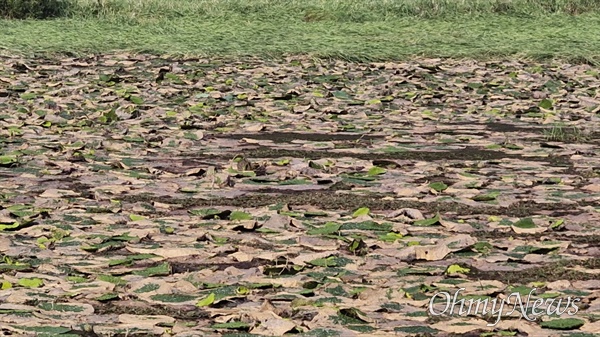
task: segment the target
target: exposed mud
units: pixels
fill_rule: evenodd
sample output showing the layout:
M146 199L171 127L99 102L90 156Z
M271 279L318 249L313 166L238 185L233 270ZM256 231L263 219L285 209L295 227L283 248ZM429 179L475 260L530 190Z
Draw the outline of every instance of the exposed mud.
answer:
M244 195L234 198L217 198L208 200L187 198L188 199L161 198L161 202L180 205L186 210L194 207L219 206L250 207L261 207L281 203L291 206L310 205L329 210L355 209L362 207L367 207L372 210L394 210L404 208L412 208L421 209L428 214L452 212L457 215L470 215L477 214L500 215L509 214L514 217L524 217L533 215L540 211L563 211L568 208L573 209L573 205L564 205L559 203L549 204L537 204L531 201L518 201L507 207L501 207L487 206L475 207L451 201L427 202L408 200L391 200L383 198L393 198L395 195L383 194L375 194L367 195L314 191L298 191L292 194L258 194ZM121 200L127 202L147 202L158 201L156 197L148 195L124 195ZM582 201L581 205L588 205Z
M548 263L544 265L528 268L524 268L513 271L482 271L472 267L469 276L471 279L480 280L495 280L500 281L506 284L523 284L531 282L537 282L541 280L547 282L551 282L559 280L580 281L597 280L597 274L591 273L587 273L571 269L571 268L580 267L591 270L600 268L600 258L591 258L585 261L564 261L553 263Z
M238 152L248 158L281 158L286 157L311 159L332 158L340 158L347 157L365 160L407 160L430 161L455 160L460 161L492 160L515 159L538 162L547 162L551 161L550 157L539 157L489 150L472 148L449 151L415 151L395 152L357 153L338 151L314 151L292 150L264 147L259 147ZM199 155L196 153L186 156L190 159L196 159L205 160L209 158L225 160L230 160L233 156L229 154L213 154ZM567 162L569 158L554 157L559 159L551 159L558 162Z
M122 314L141 315L165 315L173 317L179 320L197 320L210 318L209 317L208 313L200 308L193 306L188 306L150 305L144 302L131 299L119 301L118 306L110 302L104 303L93 303L95 313L99 315L118 315Z
M386 135L378 135L358 133L311 133L289 132L269 132L267 133L246 133L240 134L236 133L218 134L212 135L217 138L238 139L249 138L259 140L270 140L276 143L289 143L295 140L319 142L335 141L350 141L354 142L362 140L376 140L383 139Z

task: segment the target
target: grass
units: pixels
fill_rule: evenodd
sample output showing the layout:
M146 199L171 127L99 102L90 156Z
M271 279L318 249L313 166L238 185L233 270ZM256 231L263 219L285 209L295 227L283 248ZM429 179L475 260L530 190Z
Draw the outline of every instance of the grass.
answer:
M494 58L510 56L539 59L556 58L572 61L600 62L600 35L595 33L600 30L600 2L588 0L337 0L74 0L75 4L67 18L51 20L0 20L0 48L8 53L57 52L87 53L123 50L166 54L229 55L233 56L246 55L261 56L306 53L318 56L360 60L396 60L414 56Z
M576 14L600 12L600 4L595 0L357 0L194 0L165 1L161 0L75 0L73 15L77 17L101 16L108 17L149 17L164 16L171 17L192 16L228 18L234 16L257 18L302 18L306 21L317 20L330 20L350 22L383 21L394 21L400 18L410 17L428 18L451 17L459 15L481 15L544 16L552 14Z
M568 127L560 123L557 123L550 128L543 131L545 135L547 141L568 142L573 142L577 143L585 141L589 139L589 133L588 133L577 127Z

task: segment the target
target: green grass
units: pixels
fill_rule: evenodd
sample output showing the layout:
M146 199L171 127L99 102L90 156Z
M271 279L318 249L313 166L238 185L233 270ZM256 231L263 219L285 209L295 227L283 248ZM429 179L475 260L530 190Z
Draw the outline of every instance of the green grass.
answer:
M595 0L357 0L177 0L73 0L76 4L73 10L73 15L79 17L99 16L110 17L149 17L164 16L171 17L188 16L228 18L232 16L270 18L302 18L308 21L315 20L331 20L345 22L358 22L392 20L407 17L431 18L436 17L451 17L464 14L473 15L497 14L519 16L545 16L551 14L580 14L600 11L600 3Z
M590 134L575 126L569 127L561 123L556 123L551 128L543 130L547 141L566 142L574 142L576 143L585 141L589 139Z
M357 60L395 60L416 56L495 58L510 56L539 59L558 58L573 61L599 62L600 56L600 2L593 0L305 0L77 0L68 18L52 20L0 20L0 47L5 53L58 52L88 53L122 50L153 53L211 55L253 55L257 56L306 53L324 57L338 57Z

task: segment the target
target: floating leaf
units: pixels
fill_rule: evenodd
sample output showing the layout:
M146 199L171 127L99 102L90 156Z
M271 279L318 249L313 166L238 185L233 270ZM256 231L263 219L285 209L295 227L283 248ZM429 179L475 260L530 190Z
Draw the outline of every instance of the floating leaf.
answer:
M521 146L516 144L510 143L505 143L507 144L503 144L503 147L507 149L514 150L522 150L524 147Z
M24 278L18 280L18 285L29 288L37 288L43 286L44 283L42 279L38 278Z
M102 243L94 245L88 246L82 246L81 249L85 251L92 252L96 252L100 250L107 249L105 250L114 249L119 249L124 247L126 245L121 241L112 240L110 241L106 241Z
M322 217L330 215L326 212L320 211L306 211L305 213L304 211L304 216L307 217Z
M329 267L335 267L337 266L342 267L351 261L348 259L340 257L331 256L326 258L321 258L309 261L307 263L314 266Z
M73 305L64 303L48 302L41 302L36 306L44 310L50 311L67 312L73 312L77 313L79 312L83 312L87 309L85 307L78 305Z
M2 280L0 283L0 290L3 290L12 288L12 283L8 281Z
M547 110L552 109L553 105L553 101L550 99L543 99L538 105L539 107Z
M556 319L548 321L541 322L540 326L543 328L561 330L572 330L577 329L584 325L585 321L575 318L564 318L560 319Z
M477 252L483 254L487 254L491 251L493 247L490 243L483 241L475 243L472 247L472 249Z
M461 274L465 274L469 273L470 269L468 268L464 268L459 265L455 264L449 265L446 271L446 274L451 275L459 273Z
M127 283L127 281L115 276L109 275L98 275L97 278L99 280L116 284L117 285L126 285Z
M150 292L158 289L161 287L157 284L153 283L148 283L150 284L145 284L145 285L135 290L134 289L134 293L141 293Z
M358 240L355 239L349 244L348 249L349 251L356 255L363 256L367 254L368 252L368 248L366 244L362 239L358 239Z
M43 334L43 336L56 336L65 334L71 331L72 331L72 329L68 327L52 326L34 326L30 327L24 326L16 326L14 327L22 330L36 332L40 334Z
M441 218L439 213L437 213L433 218L427 219L417 220L413 222L413 225L418 226L430 226L438 224Z
M332 93L335 98L346 100L351 99L350 95L347 93L343 91L333 91Z
M368 170L367 175L372 176L380 175L386 173L387 171L386 169L381 167L375 166L374 166Z
M513 224L513 226L520 228L535 228L536 226L532 219L530 218L523 218Z
M381 241L388 242L392 243L399 239L403 238L403 235L398 233L390 232L391 233L387 233L384 235L379 236L379 238Z
M215 324L211 326L211 328L216 329L246 329L250 327L251 326L247 323L238 321L232 321L234 322L221 323Z
M97 301L104 302L119 299L119 295L116 293L107 293L95 298Z
M302 178L303 179L289 179L281 181L278 182L279 185L301 185L312 184L312 182L310 179L306 179Z
M15 155L0 155L0 166L10 166L19 162L17 158Z
M209 208L207 209L198 209L188 210L189 213L195 215L202 216L204 220L205 219L211 219L216 218L225 219L229 218L232 213L230 210L221 211L217 209Z
M90 281L87 278L79 276L68 276L67 279L68 281L76 283L82 283Z
M171 274L171 268L170 264L166 262L161 264L154 267L150 267L143 270L135 271L134 274L139 275L146 277L159 276L166 276Z
M251 220L253 219L252 215L249 214L241 211L232 211L228 218L231 220Z
M564 219L558 219L552 223L549 227L550 229L554 229L559 227L564 224Z
M215 294L213 293L210 294L196 303L196 306L201 307L208 306L215 302Z
M185 302L193 300L194 300L198 297L195 296L183 294L157 294L157 295L150 296L152 300L167 303L178 303Z
M22 93L20 97L24 100L31 100L36 98L37 96L37 94L35 93Z
M438 192L441 192L448 188L448 187L445 183L441 182L432 182L434 183L430 183L429 186L431 188Z
M12 224L8 225L4 224L0 224L0 231L5 230L17 230L24 227L25 227L32 223L30 222L15 222Z
M130 218L131 221L137 221L147 219L143 216L142 216L134 214L130 214L129 218Z
M144 103L143 99L141 97L137 96L129 96L129 101L137 105L140 105Z
M367 215L370 213L370 209L366 207L363 207L358 209L352 214L353 219L358 217Z
M321 227L314 228L307 231L307 234L312 235L328 235L333 234L339 231L341 224L340 224L333 222L327 222Z
M250 289L246 287L242 286L241 286L236 289L236 294L242 295L246 295L250 293Z
M352 230L375 231L388 232L393 229L393 224L389 223L379 223L369 220L368 221L358 222L359 223L353 222L347 222L342 225L340 229L343 230Z
M111 76L107 74L100 74L99 76L99 80L103 82L107 82L111 81Z
M493 191L495 192L491 192L484 194L480 194L473 197L471 199L475 201L492 201L496 199L500 194L499 192Z

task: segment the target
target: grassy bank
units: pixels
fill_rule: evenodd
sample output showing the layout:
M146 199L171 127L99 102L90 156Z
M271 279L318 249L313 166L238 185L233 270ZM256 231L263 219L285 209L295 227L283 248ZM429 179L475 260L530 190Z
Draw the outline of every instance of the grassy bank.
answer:
M277 19L284 18L292 20L303 19L308 21L331 20L341 22L385 21L409 17L429 18L452 17L459 15L500 15L541 17L553 14L563 14L576 15L586 13L600 13L600 2L593 0L181 0L177 1L151 0L72 0L74 4L72 15L79 18L83 17L100 16L107 18L162 17L175 17L182 16L212 18L227 18L234 16L268 19Z
M294 0L288 1L242 0L167 1L155 0L76 0L67 17L53 20L0 20L0 47L7 52L93 52L123 50L162 53L244 55L275 55L285 53L305 53L354 59L401 59L416 55L448 57L498 57L509 56L600 61L600 36L595 32L600 31L600 4L590 0L486 0L413 0L364 0L360 1L340 0Z

